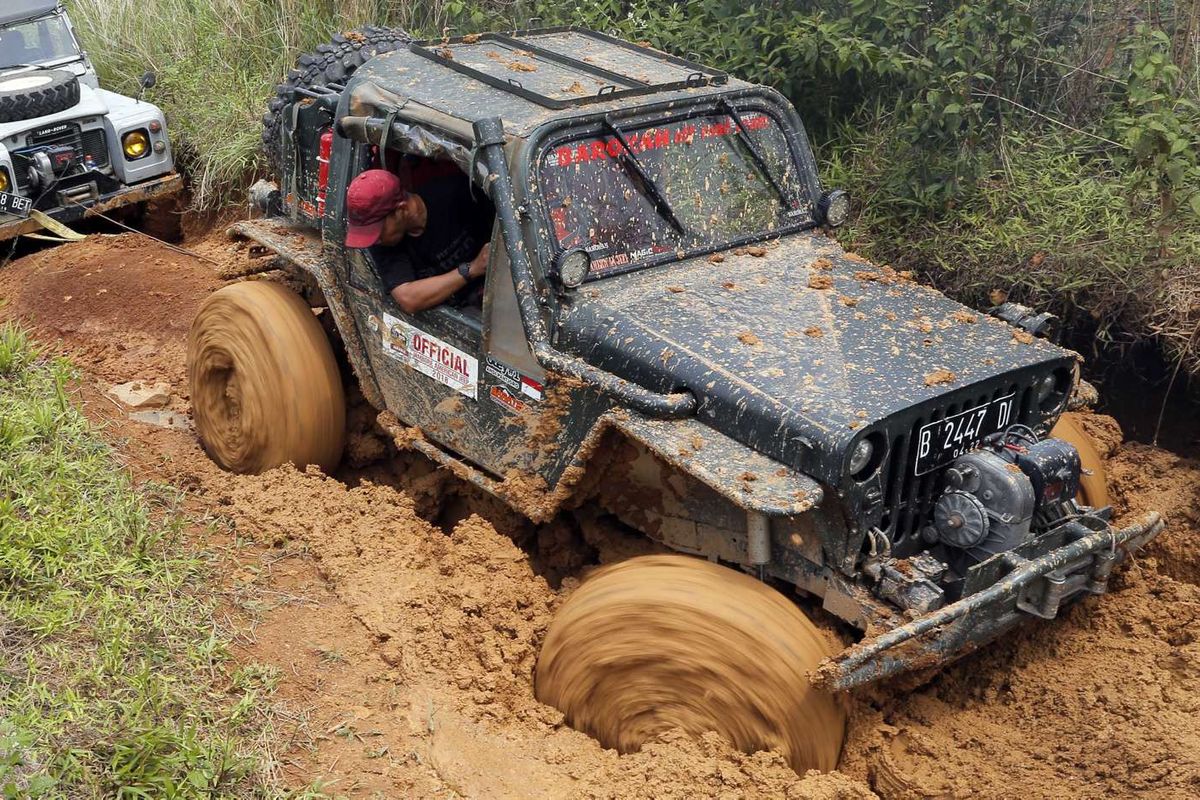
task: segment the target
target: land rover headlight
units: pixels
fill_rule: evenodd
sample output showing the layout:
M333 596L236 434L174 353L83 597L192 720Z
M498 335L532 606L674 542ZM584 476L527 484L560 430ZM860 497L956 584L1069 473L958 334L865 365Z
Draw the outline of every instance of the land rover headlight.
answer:
M150 151L150 141L148 133L143 129L139 129L126 133L122 138L122 148L126 159L131 161L140 159L146 156Z
M7 169L0 166L0 192L8 192L10 187L10 177Z
M852 476L858 476L863 473L871 462L874 454L874 446L869 438L862 438L855 446L850 458L849 467Z
M582 284L586 278L591 264L591 259L588 253L582 249L572 249L561 252L556 259L556 268L558 277L563 286L567 288L575 288Z

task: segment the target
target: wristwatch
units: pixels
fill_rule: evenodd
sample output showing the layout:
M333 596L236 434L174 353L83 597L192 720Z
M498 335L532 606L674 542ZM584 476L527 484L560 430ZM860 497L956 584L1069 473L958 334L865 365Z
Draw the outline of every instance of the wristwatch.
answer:
M470 283L471 279L470 270L470 264L467 262L463 262L458 265L457 270L466 283Z

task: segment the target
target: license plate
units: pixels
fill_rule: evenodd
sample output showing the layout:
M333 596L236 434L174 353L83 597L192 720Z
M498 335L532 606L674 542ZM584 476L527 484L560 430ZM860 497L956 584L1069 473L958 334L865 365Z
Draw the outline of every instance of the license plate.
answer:
M1002 430L1013 423L1016 397L1014 393L922 426L918 431L915 466L915 475L921 475L948 464L961 455L978 447L984 437Z
M33 207L33 203L31 199L15 194L4 192L0 192L0 214L9 214L24 217L28 217Z

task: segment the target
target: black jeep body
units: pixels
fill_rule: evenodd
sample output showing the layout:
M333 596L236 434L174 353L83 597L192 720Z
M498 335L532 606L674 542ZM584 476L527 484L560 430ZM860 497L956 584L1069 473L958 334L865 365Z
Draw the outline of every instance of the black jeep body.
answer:
M1114 563L1162 529L1156 515L1121 530L1109 525L1109 511L1076 502L1081 465L1073 447L1049 435L1078 382L1078 356L1003 320L965 308L908 276L845 252L829 234L831 193L823 191L803 124L779 93L661 52L581 29L555 29L404 44L366 61L343 83L287 87L276 107L279 186L258 191L273 214L235 226L235 233L269 246L314 280L343 339L362 391L399 444L417 449L540 521L590 499L667 547L715 559L799 588L869 636L824 665L817 682L842 690L903 671L943 664L1031 617L1052 618L1067 601L1103 591ZM495 202L496 225L482 306L405 313L388 297L370 257L346 248L345 191L352 177L391 153L455 165ZM582 284L567 274L569 258L587 260Z

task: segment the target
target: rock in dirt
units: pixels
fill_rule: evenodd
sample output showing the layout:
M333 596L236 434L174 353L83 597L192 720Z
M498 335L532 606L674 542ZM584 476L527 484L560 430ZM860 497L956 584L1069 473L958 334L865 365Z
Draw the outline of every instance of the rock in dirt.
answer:
M193 426L190 418L183 414L167 410L144 410L130 413L129 418L133 421L170 429L185 430L191 430Z
M170 402L171 394L171 388L169 384L160 382L150 384L140 381L132 381L112 386L107 392L108 396L125 406L132 409L151 409L165 407Z

